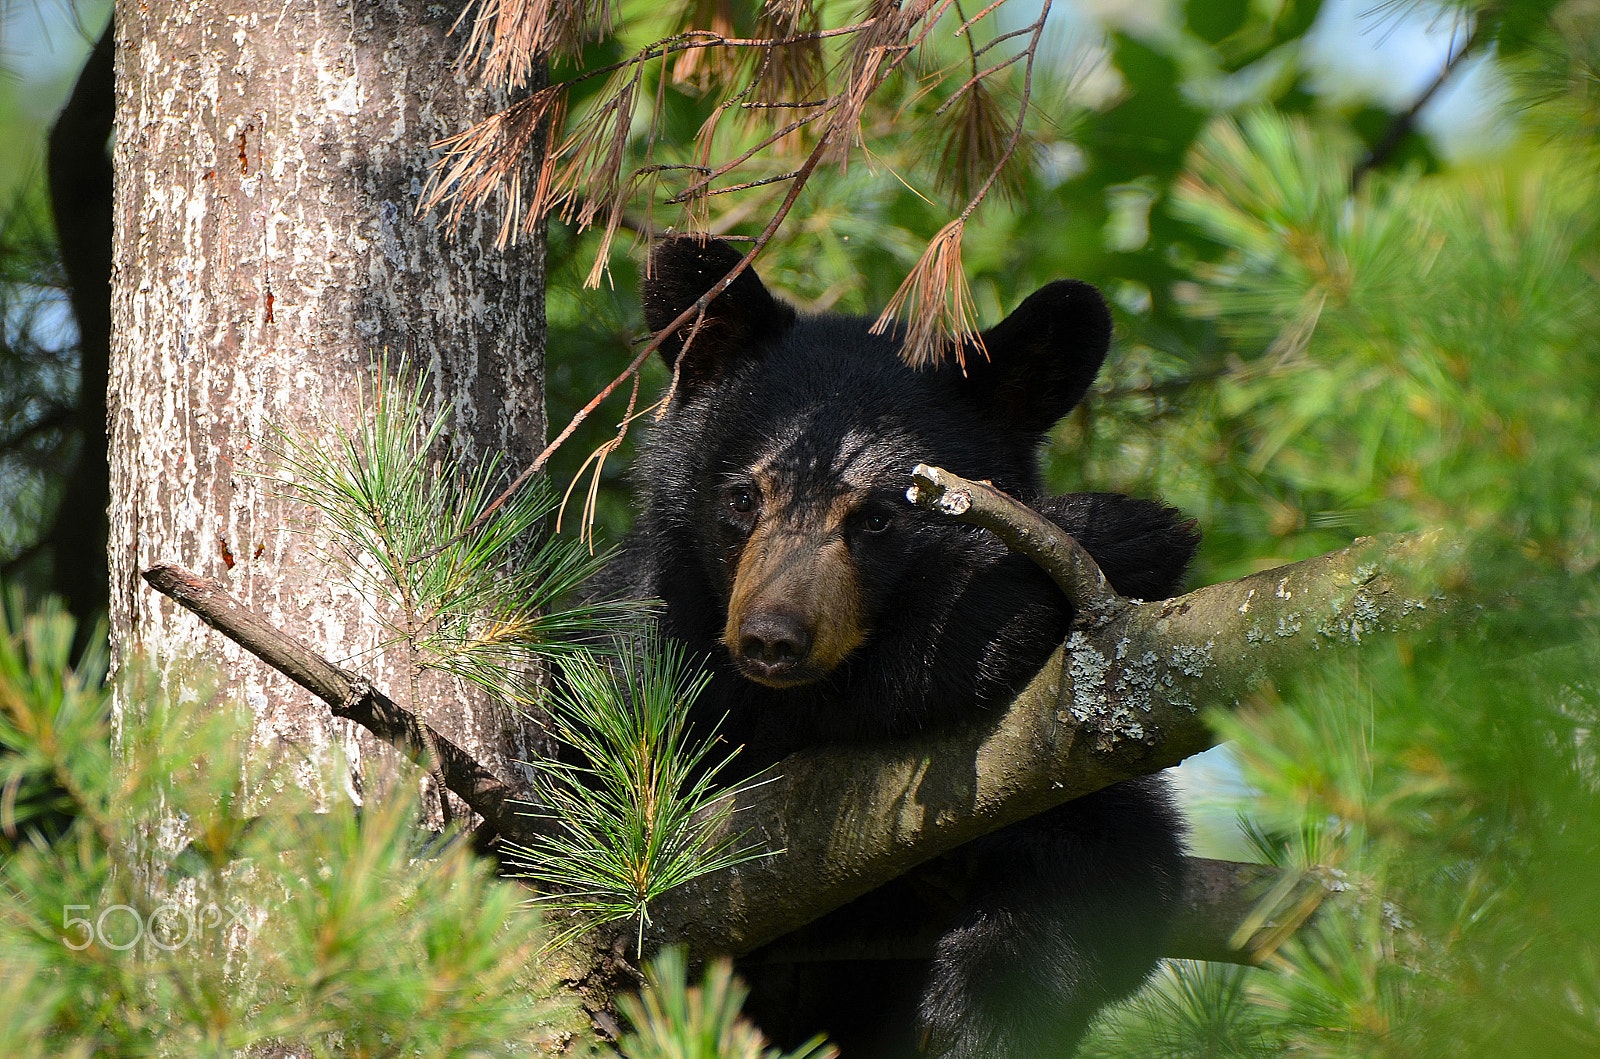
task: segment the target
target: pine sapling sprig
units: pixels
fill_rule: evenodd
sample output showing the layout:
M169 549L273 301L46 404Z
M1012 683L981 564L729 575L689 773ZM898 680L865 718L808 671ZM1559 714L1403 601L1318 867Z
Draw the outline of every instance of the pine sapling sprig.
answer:
M543 891L542 903L567 917L569 926L553 929L552 945L604 923L635 920L640 947L652 899L694 878L766 855L767 851L738 846L736 839L713 840L749 784L723 790L714 783L738 751L718 755L716 732L689 734L688 711L710 679L691 665L682 648L648 632L609 660L578 652L563 661L562 680L551 707L557 735L570 751L569 760L533 761L546 814L561 826L520 853L525 875Z
M628 620L633 608L616 602L565 604L608 557L591 554L582 543L540 535L556 501L546 481L535 481L475 526L474 513L486 509L501 477L498 454L466 472L439 455L449 411L429 417L424 411L425 380L419 377L409 388L382 380L357 410L354 429L331 428L337 443L325 448L298 434L270 432L265 447L280 466L268 474L287 494L319 511L332 540L327 559L356 593L383 603L373 609L388 633L383 646L407 649L412 666L453 673L509 700L528 702L535 691L528 680L536 660L564 653L607 621ZM392 377L387 367L379 369L380 380Z

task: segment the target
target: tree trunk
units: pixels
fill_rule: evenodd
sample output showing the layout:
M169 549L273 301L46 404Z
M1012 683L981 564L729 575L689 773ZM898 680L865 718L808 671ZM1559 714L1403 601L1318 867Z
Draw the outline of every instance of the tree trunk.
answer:
M220 579L258 611L339 659L363 655L363 671L502 777L536 752L537 728L460 686L410 702L404 665L370 657L380 633L354 594L336 583L316 557L322 542L303 505L291 504L249 471L260 470L258 439L266 427L315 433L331 419L348 425L374 365L408 360L433 372L433 399L454 409L453 449L466 459L501 450L515 469L543 444L543 236L506 253L492 251L488 220L450 234L414 212L435 142L486 114L493 100L452 65L451 12L403 0L362 4L301 0L267 9L237 0L121 0L116 7L117 66L116 189L109 414L111 441L110 622L118 663L141 651L166 659L197 650L214 662L256 717L256 739L290 741L309 777L337 743L350 760L350 795L384 785L384 751L310 695L207 630L196 618L147 587L138 574L159 560L179 561ZM448 717L427 712L430 700L452 703Z

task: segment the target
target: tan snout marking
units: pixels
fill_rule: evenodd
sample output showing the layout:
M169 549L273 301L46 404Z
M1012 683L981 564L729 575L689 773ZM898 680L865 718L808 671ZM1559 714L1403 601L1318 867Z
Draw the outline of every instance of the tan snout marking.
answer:
M804 683L824 677L864 641L870 630L864 627L857 571L843 536L843 521L863 498L847 494L808 518L763 517L741 551L735 570L723 640L732 655L738 657L742 626L747 617L771 609L800 616L810 633L812 646L798 668L804 677L791 683Z

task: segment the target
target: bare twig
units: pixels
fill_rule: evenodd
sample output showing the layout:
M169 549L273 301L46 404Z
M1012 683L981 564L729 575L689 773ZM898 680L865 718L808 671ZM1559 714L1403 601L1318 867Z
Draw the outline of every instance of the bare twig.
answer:
M373 687L366 679L334 665L304 641L275 627L234 599L220 583L173 564L160 562L144 572L144 580L265 663L328 703L334 716L353 721L426 768L435 764L444 784L500 835L524 841L536 831L536 820L514 809L515 791L466 752Z
M1003 4L1007 0L993 0L977 14L968 19L964 18L962 25L954 32L956 37L967 35L969 30L976 24Z
M1034 32L1031 25L996 36L977 49L976 56L981 56L1007 40Z
M706 172L704 176L683 188L680 192L666 200L667 204L679 204L691 198L712 181L741 165L767 147L829 113L839 105L840 101L836 98L825 102L824 109L795 120L775 131L734 159Z
M1018 62L1027 58L1029 53L1023 51L984 69L975 71L972 76L934 111L933 117L940 117L952 106L956 104L964 94L982 81Z
M1481 19L1478 24L1459 49L1450 55L1437 76L1403 113L1397 116L1390 125L1383 138L1352 171L1351 190L1357 189L1367 174L1387 161L1413 126L1421 112L1436 94L1449 80L1464 59L1474 50L1483 33L1484 23Z
M743 183L709 190L705 193L708 197L755 188L785 181L796 177L800 171L796 170L785 173Z
M1075 608L1074 627L1093 631L1106 625L1131 605L1116 593L1092 557L1069 533L990 484L966 480L938 467L919 463L912 471L913 483L907 491L907 500L927 510L990 530L1013 551L1030 558L1050 575Z

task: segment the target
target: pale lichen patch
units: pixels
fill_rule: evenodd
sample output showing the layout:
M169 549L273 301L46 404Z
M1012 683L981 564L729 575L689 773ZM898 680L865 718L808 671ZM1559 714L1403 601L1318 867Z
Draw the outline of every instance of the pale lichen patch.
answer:
M1100 651L1092 646L1082 631L1073 632L1067 643L1068 662L1073 684L1071 714L1079 723L1089 723L1096 719L1106 706L1105 678L1111 664Z
M1092 645L1083 632L1078 631L1066 642L1068 663L1073 683L1072 696L1067 711L1073 720L1096 734L1096 749L1107 750L1123 740L1143 741L1147 733L1142 722L1126 700L1128 672L1122 673L1112 694L1108 694L1108 675L1112 667L1111 661ZM1154 679L1154 657L1152 653L1149 667L1152 686Z
M1146 651L1141 657L1125 663L1119 674L1115 686L1118 696L1148 713L1152 707L1152 697L1161 686L1158 655L1153 651Z
M1212 652L1215 645L1215 640L1208 640L1204 645L1182 644L1174 646L1169 663L1172 667L1187 676L1198 678L1204 675L1205 671L1213 664Z

